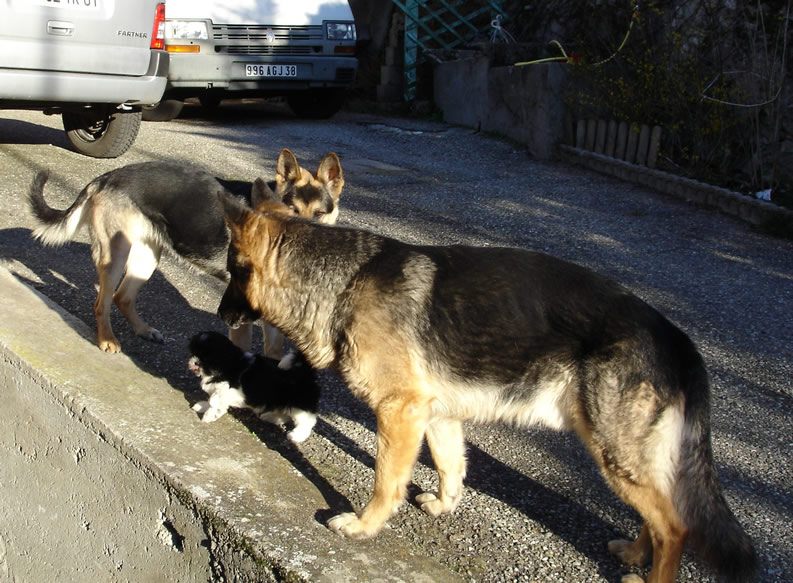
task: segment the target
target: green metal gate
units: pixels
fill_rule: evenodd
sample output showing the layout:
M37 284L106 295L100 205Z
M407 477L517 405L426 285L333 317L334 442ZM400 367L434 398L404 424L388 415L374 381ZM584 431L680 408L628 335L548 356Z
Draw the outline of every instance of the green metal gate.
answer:
M497 18L499 23L506 15L502 8L502 0L392 0L395 6L405 14L404 38L404 62L403 93L405 101L411 101L415 98L417 66L424 58L424 51L431 48L452 49L468 43L477 36L491 31L493 20Z

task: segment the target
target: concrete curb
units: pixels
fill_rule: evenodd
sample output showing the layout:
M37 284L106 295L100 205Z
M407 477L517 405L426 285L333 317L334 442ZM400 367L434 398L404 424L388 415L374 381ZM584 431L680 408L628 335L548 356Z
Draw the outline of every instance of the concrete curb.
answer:
M0 487L0 579L35 582L68 581L316 581L320 582L385 581L449 582L462 580L438 563L411 551L386 532L372 542L347 541L325 528L326 493L280 452L270 449L231 415L210 424L201 424L182 394L163 379L147 374L123 354L104 354L95 347L92 330L0 267L0 357L4 411L0 419Z
M567 145L560 145L559 150L564 161L586 167L601 173L646 186L687 201L714 208L754 225L761 225L775 219L782 219L793 227L793 211L780 207L769 202L750 198L740 193L676 175L638 165Z

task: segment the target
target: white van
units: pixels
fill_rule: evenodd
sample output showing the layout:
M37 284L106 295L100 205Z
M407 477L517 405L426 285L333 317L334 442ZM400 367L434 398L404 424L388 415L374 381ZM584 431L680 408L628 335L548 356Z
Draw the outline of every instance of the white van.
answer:
M141 107L159 102L166 86L169 56L163 49L164 7L161 0L141 0L134 3L118 0L0 0L0 109L19 109L38 110L48 114L60 114L69 140L77 151L90 156L108 158L120 156L133 144L141 124Z
M162 101L157 107L144 109L144 120L169 120L179 115L185 98L197 97L205 107L214 107L224 98L284 96L291 109L301 117L328 118L341 108L345 89L356 79L358 62L355 56L356 31L352 12L347 0L225 0L166 0L165 46L170 55L168 82Z

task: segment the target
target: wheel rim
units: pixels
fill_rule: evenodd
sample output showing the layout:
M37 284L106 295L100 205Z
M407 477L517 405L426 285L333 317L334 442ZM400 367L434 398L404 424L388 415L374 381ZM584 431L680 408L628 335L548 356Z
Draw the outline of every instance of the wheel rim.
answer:
M108 126L110 120L95 120L92 124L85 128L81 128L74 131L75 135L85 142L96 142L106 133Z

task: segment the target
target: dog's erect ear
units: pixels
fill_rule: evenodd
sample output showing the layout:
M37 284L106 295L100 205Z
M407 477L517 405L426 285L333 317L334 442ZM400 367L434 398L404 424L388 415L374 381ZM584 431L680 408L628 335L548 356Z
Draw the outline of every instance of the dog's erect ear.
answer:
M326 184L331 194L335 200L339 199L344 183L343 173L339 159L335 153L331 152L324 157L319 166L317 173L317 179Z
M257 178L252 185L251 196L251 207L256 208L261 204L265 202L282 202L276 194L262 178Z
M226 223L231 230L233 235L237 235L242 227L246 218L251 212L249 208L242 204L234 197L225 191L221 190L217 193L219 203L223 210Z
M276 180L279 185L282 182L298 182L302 177L302 171L298 164L296 157L288 149L284 148L280 153L277 163L276 176Z

